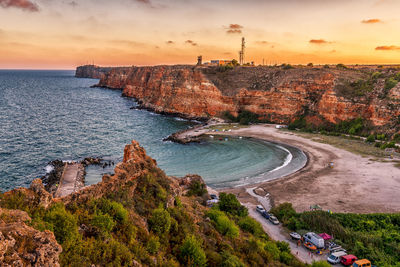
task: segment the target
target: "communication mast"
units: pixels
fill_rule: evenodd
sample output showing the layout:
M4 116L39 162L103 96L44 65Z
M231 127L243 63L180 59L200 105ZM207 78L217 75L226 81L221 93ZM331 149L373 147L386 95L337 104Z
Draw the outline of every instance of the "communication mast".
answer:
M242 38L241 51L239 53L239 64L242 65L244 64L244 57L245 43L245 39L243 36Z

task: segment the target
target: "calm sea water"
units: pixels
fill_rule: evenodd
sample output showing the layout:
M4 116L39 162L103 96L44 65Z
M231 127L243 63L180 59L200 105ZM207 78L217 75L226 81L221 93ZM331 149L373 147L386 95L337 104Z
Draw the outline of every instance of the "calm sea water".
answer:
M124 145L135 139L145 148L150 156L156 159L159 165L169 175L182 176L188 173L199 173L210 186L220 187L241 184L277 176L282 170L275 171L272 176L268 172L281 166L290 155L289 151L273 144L247 139L229 139L228 141L208 140L200 144L183 145L162 141L163 138L174 132L190 127L193 123L176 118L163 116L142 110L130 110L136 104L134 100L122 97L120 91L98 88L89 88L98 80L74 78L74 71L4 71L0 72L0 190L4 191L21 186L27 187L32 180L45 174L45 168L48 162L56 159L69 160L77 160L86 157L101 157L117 162L122 160ZM100 181L102 173L113 171L95 166L88 168L86 182L90 184ZM302 165L302 159L297 157L290 164ZM295 154L300 152L289 148L290 152Z

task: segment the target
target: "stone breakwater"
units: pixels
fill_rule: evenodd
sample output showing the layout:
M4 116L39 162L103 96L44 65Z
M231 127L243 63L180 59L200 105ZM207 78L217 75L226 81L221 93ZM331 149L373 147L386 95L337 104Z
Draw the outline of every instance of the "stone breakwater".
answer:
M378 81L374 86L373 90L362 95L346 94L342 87L351 82L367 79L374 69L357 70L347 69L298 68L285 70L278 67L238 67L232 70L228 70L212 67L199 67L184 65L175 66L162 66L113 68L101 76L97 86L115 89L121 89L124 96L136 98L142 108L146 108L159 113L172 114L192 119L206 119L220 116L227 111L235 115L242 110L247 110L258 114L261 119L275 123L288 123L303 115L309 123L319 124L328 122L333 123L362 117L373 127L388 129L393 131L399 127L400 105L400 83L381 96L385 86L384 81ZM91 71L84 71L85 67L80 67L80 76ZM385 70L388 72L396 70Z

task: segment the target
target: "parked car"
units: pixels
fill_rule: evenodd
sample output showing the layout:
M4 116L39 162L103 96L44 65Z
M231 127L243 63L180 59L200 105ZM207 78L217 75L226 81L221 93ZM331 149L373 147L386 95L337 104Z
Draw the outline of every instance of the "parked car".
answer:
M357 259L357 257L353 255L344 255L346 256L342 256L341 261L340 261L343 265L348 266L352 265Z
M266 212L263 206L261 205L257 205L256 207L256 211L257 211L262 214L264 212Z
M262 215L265 219L269 219L271 215L267 212L265 210L262 214Z
M300 240L301 239L301 235L296 232L291 232L293 233L290 233L291 238L295 240Z
M269 218L269 219L274 225L278 225L279 224L279 220L273 215L272 214Z
M361 259L363 260L358 260L354 262L352 266L355 267L371 267L371 263L370 261L366 259Z
M325 244L324 239L318 235L312 232L310 232L304 235L303 236L304 242L310 242L316 246L316 247L320 249L324 248Z
M340 246L337 246L335 247L331 249L330 248L329 254L332 254L338 252L347 252L345 249Z
M211 199L218 199L218 196L215 194L210 194Z
M341 262L341 257L347 255L347 253L343 251L338 251L340 252L335 252L329 255L327 259L328 262L332 264L337 264Z

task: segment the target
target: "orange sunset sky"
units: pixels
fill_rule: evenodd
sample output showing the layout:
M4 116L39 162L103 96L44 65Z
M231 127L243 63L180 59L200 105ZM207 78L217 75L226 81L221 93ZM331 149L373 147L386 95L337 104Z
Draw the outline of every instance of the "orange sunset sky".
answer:
M0 68L69 69L88 63L113 66L120 65L194 64L198 55L203 55L204 60L238 58L241 36L245 37L247 42L246 61L255 61L258 65L265 59L265 63L280 63L303 64L310 62L317 64L353 63L364 64L370 63L385 64L393 64L400 63L400 0L112 0L0 0Z

